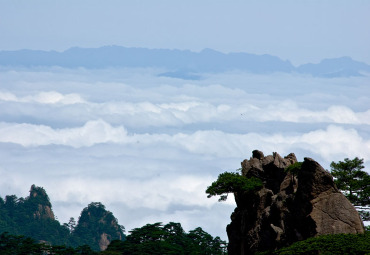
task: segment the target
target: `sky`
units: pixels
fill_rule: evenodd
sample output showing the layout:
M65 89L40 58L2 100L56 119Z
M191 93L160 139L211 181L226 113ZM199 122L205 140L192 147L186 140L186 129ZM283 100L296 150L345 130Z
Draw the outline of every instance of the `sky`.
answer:
M92 202L102 202L127 230L156 222L180 222L187 231L200 226L209 233L227 240L225 229L235 205L232 196L224 203L217 202L217 198L208 199L204 191L220 173L240 168L240 162L250 157L254 149L262 150L267 155L277 152L282 156L294 152L300 162L305 156L317 160L325 169L329 169L330 162L357 157L364 158L367 172L370 168L370 103L369 76L328 79L295 74L281 73L262 75L233 71L225 73L202 74L201 80L186 80L157 76L164 70L112 68L92 70L82 68L68 69L57 67L17 68L0 67L0 196L15 194L19 197L27 196L32 183L45 188L50 197L54 212L63 224L72 216L77 219L82 209ZM224 52L243 52L274 55L298 65L333 57L349 56L356 60L370 63L369 1L205 1L0 1L0 50L34 49L63 51L71 47L98 47L109 45L136 47L199 50L210 48Z
M370 63L370 31L367 26L370 22L370 2L365 0L354 0L296 1L292 0L280 1L269 0L257 1L246 1L204 0L200 1L156 0L127 1L115 0L102 1L98 0L85 0L75 1L71 0L57 1L36 0L28 1L24 0L14 1L0 0L0 50L34 49L62 51L72 47L98 47L108 45L117 45L131 47L182 49L200 51L206 47L223 52L243 52L275 55L296 65L311 62L315 63L325 58L349 56L359 61Z

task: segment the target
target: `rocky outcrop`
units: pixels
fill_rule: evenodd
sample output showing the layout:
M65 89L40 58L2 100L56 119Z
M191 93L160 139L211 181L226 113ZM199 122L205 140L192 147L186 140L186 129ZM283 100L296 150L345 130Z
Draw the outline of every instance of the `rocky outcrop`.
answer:
M272 250L311 237L326 234L349 233L364 233L364 228L362 222L355 208L335 186L332 176L315 161L309 158L305 158L302 164L298 163L294 154L292 153L283 158L277 153L266 156L260 151L255 150L251 158L242 162L242 174L249 178L254 176L260 178L263 182L262 188L254 192L239 192L234 194L237 206L231 217L232 222L227 227L227 232L229 239L229 244L228 248L229 254L253 254L257 251Z
M32 185L30 190L30 194L28 198L26 198L27 203L31 204L34 209L33 215L34 219L48 219L55 220L55 218L49 198L46 192L42 187L38 187L34 185Z

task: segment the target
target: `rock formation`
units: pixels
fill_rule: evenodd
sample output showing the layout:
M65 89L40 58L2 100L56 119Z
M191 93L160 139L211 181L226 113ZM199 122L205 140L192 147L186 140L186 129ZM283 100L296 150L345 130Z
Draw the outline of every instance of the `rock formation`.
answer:
M36 206L34 209L33 215L34 219L48 219L55 220L55 218L49 198L46 192L42 187L38 187L34 185L32 185L30 190L30 194L28 198L26 198L27 202Z
M242 174L249 178L253 176L260 178L263 182L263 187L255 192L234 193L237 206L231 217L232 222L227 227L229 242L228 250L230 254L253 254L257 251L272 250L280 247L289 245L294 242L316 236L326 234L351 233L364 233L363 224L355 208L336 187L331 174L322 168L317 162L310 158L305 158L302 164L298 163L293 153L283 158L277 153L265 157L261 151L254 150L251 158L242 162Z

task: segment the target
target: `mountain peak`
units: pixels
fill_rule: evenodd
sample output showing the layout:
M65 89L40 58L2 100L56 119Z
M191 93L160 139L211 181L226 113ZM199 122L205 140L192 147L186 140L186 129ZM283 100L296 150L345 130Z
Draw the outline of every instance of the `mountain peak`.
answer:
M104 205L99 202L91 202L87 207L83 209L79 218L78 223L74 231L74 235L78 235L82 236L88 232L95 233L84 241L87 243L95 243L97 247L92 247L95 249L105 250L108 246L112 240L123 240L124 236L122 226L119 225L117 220L110 211L106 210ZM90 238L91 240L87 239Z
M42 187L38 187L34 185L32 185L30 190L30 194L28 198L26 198L26 201L31 204L35 211L33 213L33 217L36 219L50 219L55 220L55 217L51 207L52 207L48 196L46 192Z

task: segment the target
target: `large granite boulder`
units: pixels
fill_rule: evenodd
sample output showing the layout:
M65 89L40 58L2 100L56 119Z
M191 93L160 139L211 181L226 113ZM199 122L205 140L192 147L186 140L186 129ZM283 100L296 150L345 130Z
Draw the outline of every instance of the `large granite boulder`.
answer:
M297 159L293 153L283 158L277 153L266 156L261 152L256 150L251 158L242 162L242 174L247 177L259 177L263 182L263 187L255 192L234 193L237 206L231 217L232 222L227 227L227 232L229 239L229 244L228 248L229 254L253 254L257 251L270 250L285 246L297 241L324 234L353 233L364 233L364 226L355 208L337 188L330 173L325 170L313 159L305 158L303 164L297 164ZM287 168L294 164L296 171L287 171Z

